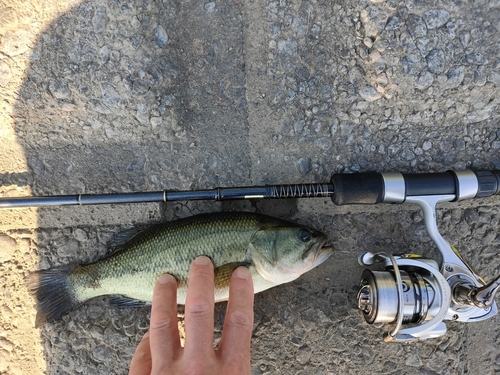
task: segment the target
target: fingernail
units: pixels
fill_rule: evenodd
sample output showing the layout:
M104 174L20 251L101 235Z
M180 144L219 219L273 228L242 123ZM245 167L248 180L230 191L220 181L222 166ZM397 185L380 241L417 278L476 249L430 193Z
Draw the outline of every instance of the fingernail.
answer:
M158 280L158 283L163 284L167 284L167 283L175 281L175 279L172 275L168 274L162 274Z
M142 339L142 340L150 338L149 337L149 331L147 331L144 335Z
M206 266L211 264L211 260L208 257L204 256L199 256L193 261L193 265L200 266Z
M251 274L248 268L246 267L240 266L233 272L234 276L238 278L247 280L251 278Z

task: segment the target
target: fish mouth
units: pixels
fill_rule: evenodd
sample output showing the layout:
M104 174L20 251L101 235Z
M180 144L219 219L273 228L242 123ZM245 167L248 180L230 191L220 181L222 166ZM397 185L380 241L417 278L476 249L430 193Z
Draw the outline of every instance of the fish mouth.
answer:
M320 243L316 245L319 247L317 249L314 253L312 261L313 264L312 267L315 267L319 265L329 258L332 255L333 251L333 246L329 245L325 245L326 239Z
M315 255L314 260L313 259L314 266L316 266L322 263L328 259L332 254L334 249L332 245L327 245L320 248L319 248Z
M332 245L325 245L327 240L326 236L319 238L315 243L311 243L307 249L302 256L302 260L308 265L309 269L313 268L319 265L328 259L332 254L334 249Z

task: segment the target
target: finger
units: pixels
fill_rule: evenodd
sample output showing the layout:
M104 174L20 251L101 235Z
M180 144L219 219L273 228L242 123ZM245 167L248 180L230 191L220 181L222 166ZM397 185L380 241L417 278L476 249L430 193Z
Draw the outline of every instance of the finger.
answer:
M249 368L250 354L250 347L253 325L254 314L253 309L254 295L254 291L252 279L250 272L246 267L239 267L233 273L230 282L228 304L223 329L223 333L220 344L218 353L225 361L230 363L234 362L243 364Z
M176 294L177 292L177 281L172 275L164 274L158 280L155 287L153 296L150 325L150 346L152 360L155 365L163 366L166 362L170 362L177 357L181 348L178 327Z
M187 358L197 355L213 356L214 301L214 269L211 260L204 256L196 258L192 263L190 270L186 300L185 311L185 328L186 332L185 347Z
M129 375L150 375L151 373L152 363L151 358L149 336L149 332L146 333L137 347L133 357L131 363L129 371Z

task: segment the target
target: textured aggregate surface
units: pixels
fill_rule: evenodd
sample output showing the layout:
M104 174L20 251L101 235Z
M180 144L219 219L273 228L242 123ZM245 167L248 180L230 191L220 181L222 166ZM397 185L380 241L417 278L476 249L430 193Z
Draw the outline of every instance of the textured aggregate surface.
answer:
M500 2L496 0L463 1L389 0L275 0L159 1L147 0L34 1L0 0L0 193L4 195L104 193L170 189L193 189L273 183L327 182L332 172L395 171L412 172L470 168L500 169L500 134L498 108L500 101ZM302 222L328 234L337 251L326 263L297 280L256 296L252 362L252 374L494 374L500 372L500 333L498 317L476 324L448 323L448 333L440 338L410 345L382 343L384 328L366 325L355 307L355 289L362 271L356 260L359 251L376 250L407 251L436 257L436 251L424 228L422 214L413 206L335 207L328 199L231 203L192 203L1 210L0 217L0 374L125 374L136 345L148 326L148 308L118 309L102 297L38 331L34 329L34 307L23 280L30 270L74 262L88 262L103 256L113 237L121 231L149 223L206 212L235 209L256 211ZM439 205L437 216L441 232L487 280L500 273L497 198ZM216 338L220 337L225 305L216 306Z

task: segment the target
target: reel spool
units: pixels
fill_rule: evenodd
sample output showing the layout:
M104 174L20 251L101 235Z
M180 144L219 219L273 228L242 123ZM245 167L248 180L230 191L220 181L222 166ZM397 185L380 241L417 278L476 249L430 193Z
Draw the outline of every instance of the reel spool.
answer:
M405 342L442 336L446 331L446 327L442 321L445 317L451 301L450 286L439 270L436 262L430 259L418 258L414 256L394 256L383 253L365 253L360 256L360 264L365 265L370 265L377 261L383 261L385 265L385 271L377 271L365 270L362 275L358 295L358 306L360 311L367 323L395 323L395 328L385 336L385 341Z
M396 280L393 272L387 271L375 271L365 270L362 275L361 286L358 296L358 306L362 313L365 319L369 324L378 323L390 323L395 322L398 316L398 308L400 301ZM432 277L425 277L416 272L408 272L401 269L402 288L403 294L402 299L403 307L402 324L418 324L435 315L439 308L439 292L436 287L435 281Z

